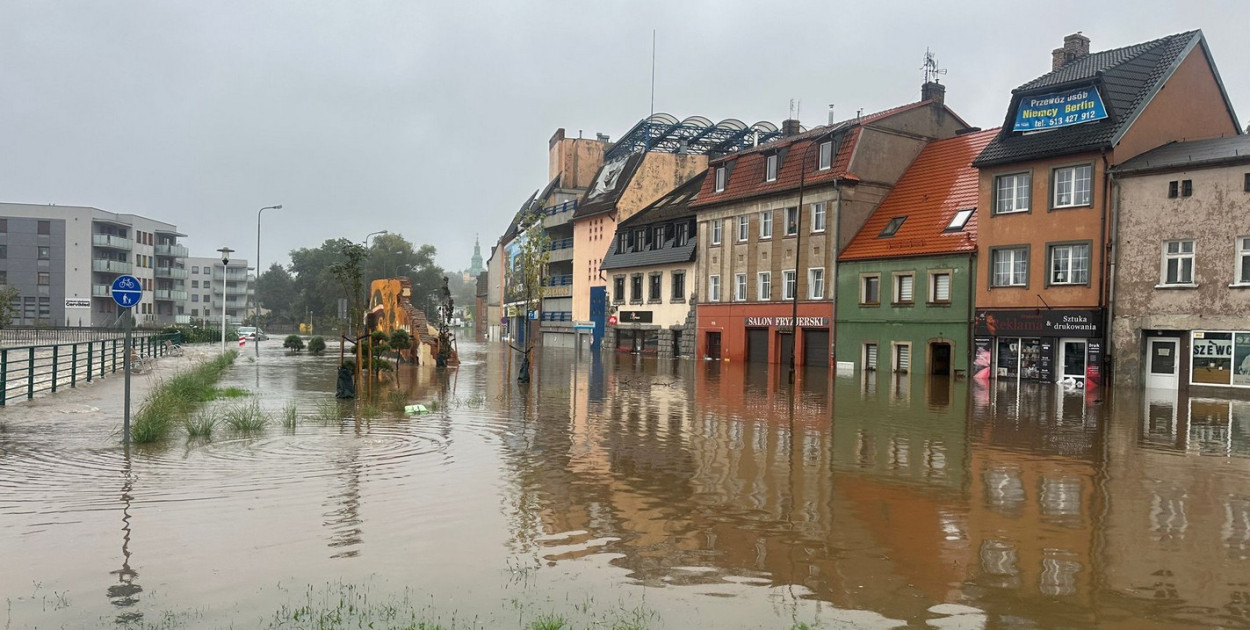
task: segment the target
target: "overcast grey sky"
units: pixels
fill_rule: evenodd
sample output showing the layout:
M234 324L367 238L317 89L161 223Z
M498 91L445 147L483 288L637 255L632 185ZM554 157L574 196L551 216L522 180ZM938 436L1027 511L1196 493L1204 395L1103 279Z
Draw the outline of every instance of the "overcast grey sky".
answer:
M293 249L385 229L437 247L439 264L448 269L467 269L475 233L481 233L484 257L525 197L547 182L547 141L556 128L617 138L649 111L652 31L656 31L655 109L681 117L781 122L798 99L804 126L824 123L831 102L839 119L918 100L926 46L946 69L947 104L973 125L1001 125L1012 88L1050 70L1050 54L1066 34L1081 30L1099 51L1201 27L1244 127L1250 96L1245 74L1250 54L1250 2L1097 1L1073 2L708 1L426 2L395 0L115 0L0 0L0 201L86 205L176 223L195 255L208 255L225 244L254 259L257 208L282 203L283 211L265 211L262 260L266 265Z

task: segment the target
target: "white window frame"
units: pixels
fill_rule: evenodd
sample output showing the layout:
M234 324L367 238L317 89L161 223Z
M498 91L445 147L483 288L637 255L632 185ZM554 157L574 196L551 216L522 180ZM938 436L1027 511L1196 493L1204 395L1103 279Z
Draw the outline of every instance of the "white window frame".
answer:
M1065 243L1048 245L1048 285L1089 285L1090 267L1091 243ZM1056 268L1057 255L1063 250L1067 250L1067 258L1065 268L1061 269ZM1073 255L1083 250L1083 269L1076 263L1082 259ZM1083 276L1079 280L1074 278L1074 271L1083 272ZM1060 273L1066 274L1066 278L1062 280L1058 279Z
M975 211L975 208L965 208L957 211L943 232L956 232L963 231L967 223Z
M712 245L720 245L722 241L723 224L721 219L715 219L711 221L711 235L710 237Z
M1092 205L1092 165L1086 164L1056 168L1053 172L1052 181L1051 208L1059 208L1083 207ZM1062 196L1067 195L1066 203Z
M733 300L739 302L746 300L746 292L747 282L745 273L737 273L734 277L735 283Z
M929 272L929 281L928 302L932 304L949 304L951 301L951 288L952 273L948 270L933 270ZM946 281L946 297L940 297L940 283L939 278L945 277Z
M824 268L820 267L809 268L809 276L808 280L809 284L809 299L817 300L824 298Z
M766 156L765 175L765 182L776 182L778 174L779 154L774 153Z
M859 305L867 305L876 306L880 304L880 297L881 289L880 274L864 274L860 276L859 287ZM869 300L867 290L871 280L875 280L876 288L876 295L874 300Z
M1161 286L1196 286L1195 269L1196 245L1194 239L1171 239L1164 242L1162 248L1162 260L1160 282ZM1169 267L1172 262L1177 262L1177 277L1175 281L1169 281ZM1187 261L1188 273L1186 278L1182 278L1180 273L1184 267ZM1171 251L1173 244L1177 246L1175 252ZM1188 252L1184 246L1188 244Z
M820 144L818 149L819 157L818 156L819 163L818 170L821 171L829 170L832 166L832 141L825 141Z
M892 304L897 305L911 305L915 303L915 276L914 272L902 272L892 274Z
M812 223L811 231L814 233L823 233L826 229L826 202L811 203Z
M1029 263L1029 248L1025 246L1013 246L992 249L990 259L990 287L1028 287ZM1006 282L1000 282L999 268L1001 262L1005 262L1007 274ZM1017 265L1023 261L1023 270L1017 279ZM1009 259L1005 261L1000 261L1000 256L1009 254Z
M1235 241L1235 256L1236 256L1234 273L1236 285L1250 285L1250 236L1238 236Z
M894 373L907 374L912 371L913 358L912 353L912 344L909 342L892 342L892 347L891 368Z
M740 215L737 219L737 238L738 242L746 242L749 238L749 215Z
M757 272L757 297L759 301L771 301L771 271Z
M879 344L872 342L865 342L862 347L862 355L863 369L866 371L877 371L879 363Z
M710 275L708 278L708 292L709 302L720 302L721 298L720 275Z
M782 271L783 290L782 301L790 301L794 299L797 291L797 275L796 270L792 269Z
M761 239L768 239L772 237L773 233L773 219L771 210L760 211L760 226L759 235Z
M1031 172L1022 172L997 175L994 179L994 215L1029 212L1031 204ZM1006 182L1010 182L1008 190L1009 195L1004 195L1004 186ZM1010 204L1005 205L1003 200L1011 200Z
M722 166L716 167L715 176L714 192L722 192L726 189L727 179L727 172L726 167Z
M785 236L793 236L798 234L799 228L799 210L797 206L792 207L786 207L783 212L785 223ZM793 216L793 222L791 219Z

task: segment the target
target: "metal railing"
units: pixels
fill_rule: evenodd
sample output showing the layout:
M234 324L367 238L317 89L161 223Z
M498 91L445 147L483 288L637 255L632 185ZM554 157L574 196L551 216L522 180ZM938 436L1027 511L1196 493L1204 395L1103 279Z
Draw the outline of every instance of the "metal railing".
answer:
M0 407L6 406L11 400L32 398L39 392L55 392L65 386L76 387L79 382L89 382L124 369L125 351L124 335L111 331L116 336L77 342L0 348ZM165 342L179 343L180 336L178 332L160 333L138 331L132 334L132 343L139 357L164 356L169 349Z
M571 311L543 311L542 314L541 321L548 322L555 322L572 321L572 315Z
M570 238L565 238L552 240L546 249L550 251L565 249L573 247L573 238L569 237Z
M543 285L551 287L571 285L573 281L573 277L572 274L562 274L560 275L553 275L544 280Z

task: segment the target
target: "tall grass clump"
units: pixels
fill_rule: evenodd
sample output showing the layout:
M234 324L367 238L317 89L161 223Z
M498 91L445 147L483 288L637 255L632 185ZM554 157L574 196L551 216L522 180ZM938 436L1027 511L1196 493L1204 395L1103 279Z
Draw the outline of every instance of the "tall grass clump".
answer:
M340 424L342 417L340 407L336 400L327 400L320 403L317 407L314 417L317 422L325 426Z
M296 428L298 413L298 409L296 403L291 400L284 405L282 412L282 426L290 431Z
M386 394L386 408L390 411L396 413L403 413L408 403L408 398L405 392L394 390L388 390Z
M200 409L184 419L183 424L188 436L192 438L199 437L210 438L220 419L210 411L205 409Z
M249 403L240 403L232 406L225 412L225 422L234 431L240 433L248 433L260 431L268 424L268 419L261 409L258 401L253 400Z
M199 364L189 370L180 373L157 385L141 405L135 416L131 436L134 443L151 443L164 439L173 425L182 420L202 403L212 399L215 394L215 385L226 368L230 366L238 355L237 350L231 350L222 355Z

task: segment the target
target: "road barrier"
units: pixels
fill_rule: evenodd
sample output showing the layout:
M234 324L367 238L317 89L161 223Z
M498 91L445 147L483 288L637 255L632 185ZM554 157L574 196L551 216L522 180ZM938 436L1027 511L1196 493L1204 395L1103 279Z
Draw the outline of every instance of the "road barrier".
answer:
M9 401L24 398L29 400L37 393L46 391L54 393L63 386L75 387L81 381L89 382L124 369L124 336L79 342L0 348L0 407L7 406ZM135 351L140 357L151 358L165 355L180 342L181 335L176 332L145 334L137 333L132 336Z

